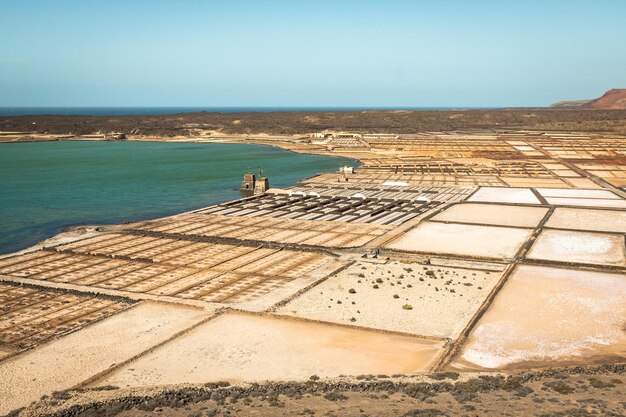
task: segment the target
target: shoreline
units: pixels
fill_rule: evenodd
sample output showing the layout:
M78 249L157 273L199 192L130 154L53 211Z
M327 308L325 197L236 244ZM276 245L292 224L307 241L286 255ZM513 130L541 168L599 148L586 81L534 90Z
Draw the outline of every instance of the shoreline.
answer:
M302 151L302 149L285 146L285 142L277 143L267 143L259 141L241 140L197 141L190 138L176 138L172 140L152 137L148 138L135 138L112 141L102 139L52 138L43 140L39 139L24 141L0 142L0 147L4 144L15 143L56 142L66 141L71 142L142 142L165 143L195 143L208 144L213 143L268 146L297 154L327 156L353 159L360 165L361 161L353 157L328 153ZM25 248L10 252L0 254L0 259L8 258L36 251L46 247L74 241L100 233L100 231L89 233L88 229L103 229L107 231L114 230L125 223L105 222L96 224L88 223L73 224L61 227L59 232L50 235ZM239 200L244 197L240 196L239 198L225 200L220 202L193 208L188 210L171 212L163 215L134 218L125 222L136 222L159 219L167 217L180 215L216 205ZM321 174L326 172L319 172L307 177L299 178L292 186ZM80 234L72 238L75 233Z
M135 136L120 140L111 140L100 138L93 138L77 136L69 137L54 137L50 138L42 137L29 137L28 139L8 140L2 140L1 131L0 132L0 145L5 144L31 143L42 142L59 142L63 141L78 142L156 142L179 143L217 143L240 144L249 144L269 146L301 154L308 154L326 156L334 156L353 159L362 164L362 162L359 157L345 152L333 152L323 148L319 145L306 146L302 146L303 144L290 141L289 139L296 140L300 137L292 136L286 136L282 139L269 141L258 137L243 135L239 136L229 135L222 137L191 137L187 136L173 137Z

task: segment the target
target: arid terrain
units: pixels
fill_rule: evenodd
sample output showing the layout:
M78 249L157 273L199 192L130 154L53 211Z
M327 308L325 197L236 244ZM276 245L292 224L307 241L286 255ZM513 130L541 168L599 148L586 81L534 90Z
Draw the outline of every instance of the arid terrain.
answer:
M540 372L525 372L512 375L488 374L466 378L454 372L434 373L427 377L393 375L361 375L351 378L321 380L315 375L302 382L284 382L238 385L232 385L225 381L196 385L138 390L121 390L111 386L104 386L96 390L57 391L46 397L23 415L78 416L122 416L126 417L147 416L203 417L248 416L272 417L277 416L324 416L328 417L401 416L412 417L495 416L536 416L540 417L593 416L617 417L626 414L624 366L604 366L595 368L554 369Z
M199 136L215 134L243 134L298 135L327 130L336 131L351 131L405 134L429 131L435 132L474 129L531 129L555 131L609 132L626 135L626 110L604 110L590 111L575 109L526 109L423 111L401 110L327 111L309 112L296 111L274 112L220 113L205 112L146 116L28 116L0 117L0 132L27 132L62 135L82 135L115 132L122 132L128 135L162 137L185 136Z
M512 110L239 113L109 117L57 116L0 118L1 141L116 139L111 133L125 133L127 140L261 143L301 152L358 158L361 165L304 179L296 185L172 216L111 226L77 228L26 250L0 258L0 413L25 416L158 415L186 416L295 415L342 416L459 416L515 415L552 416L618 416L626 414L624 367L626 348L626 111L516 109Z

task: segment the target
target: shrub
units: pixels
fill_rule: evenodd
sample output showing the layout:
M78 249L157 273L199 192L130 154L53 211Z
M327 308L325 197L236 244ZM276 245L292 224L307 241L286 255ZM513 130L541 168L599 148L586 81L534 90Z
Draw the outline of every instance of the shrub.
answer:
M447 416L447 414L439 410L435 409L413 409L415 410L410 410L403 414L404 417L430 417Z
M328 392L322 397L325 399L331 401L341 401L346 400L349 398L341 393L332 392Z
M62 400L66 400L71 398L71 396L66 389L62 391L55 391L51 394L54 399Z
M597 378L593 377L589 379L589 381L590 385L595 388L614 388L615 386L616 385L611 382L605 382Z
M552 390L561 394L569 394L573 392L574 392L574 388L562 381L558 380L559 381L550 381L543 383L544 387L552 389Z

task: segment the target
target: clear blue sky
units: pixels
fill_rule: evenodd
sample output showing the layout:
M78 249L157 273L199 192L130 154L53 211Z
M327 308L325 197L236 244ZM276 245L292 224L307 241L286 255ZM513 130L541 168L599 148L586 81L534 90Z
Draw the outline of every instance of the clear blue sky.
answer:
M0 0L0 106L414 106L536 106L566 99L593 98L614 87L626 87L626 0L519 0L345 1L127 0Z

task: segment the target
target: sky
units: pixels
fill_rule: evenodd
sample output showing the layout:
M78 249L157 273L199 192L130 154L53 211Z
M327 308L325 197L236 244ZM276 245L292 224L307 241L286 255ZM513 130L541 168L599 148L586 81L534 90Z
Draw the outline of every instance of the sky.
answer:
M543 106L562 100L596 98L611 88L626 87L626 0L514 0L333 1L141 0L0 0L0 106L219 106L476 107Z

